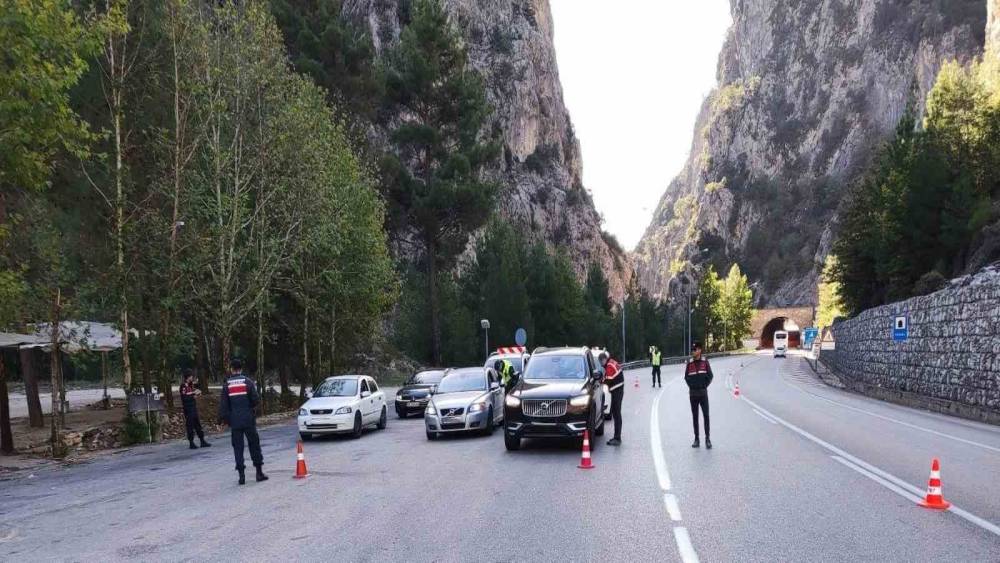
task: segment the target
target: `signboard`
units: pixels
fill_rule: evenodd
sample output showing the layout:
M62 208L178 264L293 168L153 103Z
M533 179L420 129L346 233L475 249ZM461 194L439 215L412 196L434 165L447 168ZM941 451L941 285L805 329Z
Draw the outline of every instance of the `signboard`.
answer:
M809 348L816 339L818 335L818 328L814 327L806 327L803 332L804 343L804 347Z
M893 340L899 342L906 341L908 338L908 318L904 315L899 315L894 318L892 333Z
M517 328L515 335L515 342L518 346L522 346L522 347L526 345L527 337L526 331L522 328Z
M522 346L517 346L513 347L498 347L496 353L501 355L510 354L523 354L526 350L526 348Z

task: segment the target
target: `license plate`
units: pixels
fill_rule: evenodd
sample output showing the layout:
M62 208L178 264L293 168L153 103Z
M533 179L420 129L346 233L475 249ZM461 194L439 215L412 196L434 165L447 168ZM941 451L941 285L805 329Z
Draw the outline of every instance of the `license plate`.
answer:
M405 405L408 407L419 407L421 403L417 402L409 402Z

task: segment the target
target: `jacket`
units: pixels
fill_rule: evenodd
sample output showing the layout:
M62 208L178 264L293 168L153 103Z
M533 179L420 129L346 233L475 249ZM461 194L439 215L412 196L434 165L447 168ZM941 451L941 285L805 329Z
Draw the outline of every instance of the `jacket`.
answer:
M234 429L240 429L251 428L255 426L255 409L259 402L259 396L253 380L243 374L233 374L223 384L219 407L219 421L224 422Z
M507 388L512 382L514 374L513 366L510 362L506 360L502 360L502 368L500 373L502 385Z
M657 350L651 353L651 365L657 367L661 366L661 352Z
M608 385L609 391L615 391L624 388L624 378L621 371L620 365L613 359L609 358L604 368L605 370L605 377L604 382Z
M186 417L196 416L198 415L196 399L198 392L197 388L193 384L189 385L185 383L180 386L180 394L184 413Z
M703 358L699 360L692 359L687 362L685 370L685 381L689 388L689 392L691 396L707 396L707 389L714 377L709 363L707 359Z

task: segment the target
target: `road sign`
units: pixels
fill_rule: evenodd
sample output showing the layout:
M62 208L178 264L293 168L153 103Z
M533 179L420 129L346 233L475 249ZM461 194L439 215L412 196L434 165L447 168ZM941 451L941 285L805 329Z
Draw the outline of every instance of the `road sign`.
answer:
M894 318L892 333L893 340L899 342L906 341L908 338L908 318L904 315L899 315Z
M805 347L810 347L813 341L817 338L818 334L818 328L814 327L808 327L803 330L804 344Z
M521 328L517 328L515 335L515 343L519 346L526 346L527 336L525 329Z

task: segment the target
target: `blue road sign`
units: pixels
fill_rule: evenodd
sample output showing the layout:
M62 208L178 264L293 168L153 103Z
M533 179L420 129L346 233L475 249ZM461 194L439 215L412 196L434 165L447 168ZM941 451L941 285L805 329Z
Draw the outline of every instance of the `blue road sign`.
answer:
M818 335L818 327L806 327L803 332L804 340L804 346L809 348Z
M892 334L893 340L899 342L906 341L908 338L908 318L904 315L898 315L900 316L895 316L893 325Z
M517 328L515 335L515 341L516 345L521 346L526 346L527 336L525 329L521 328Z

